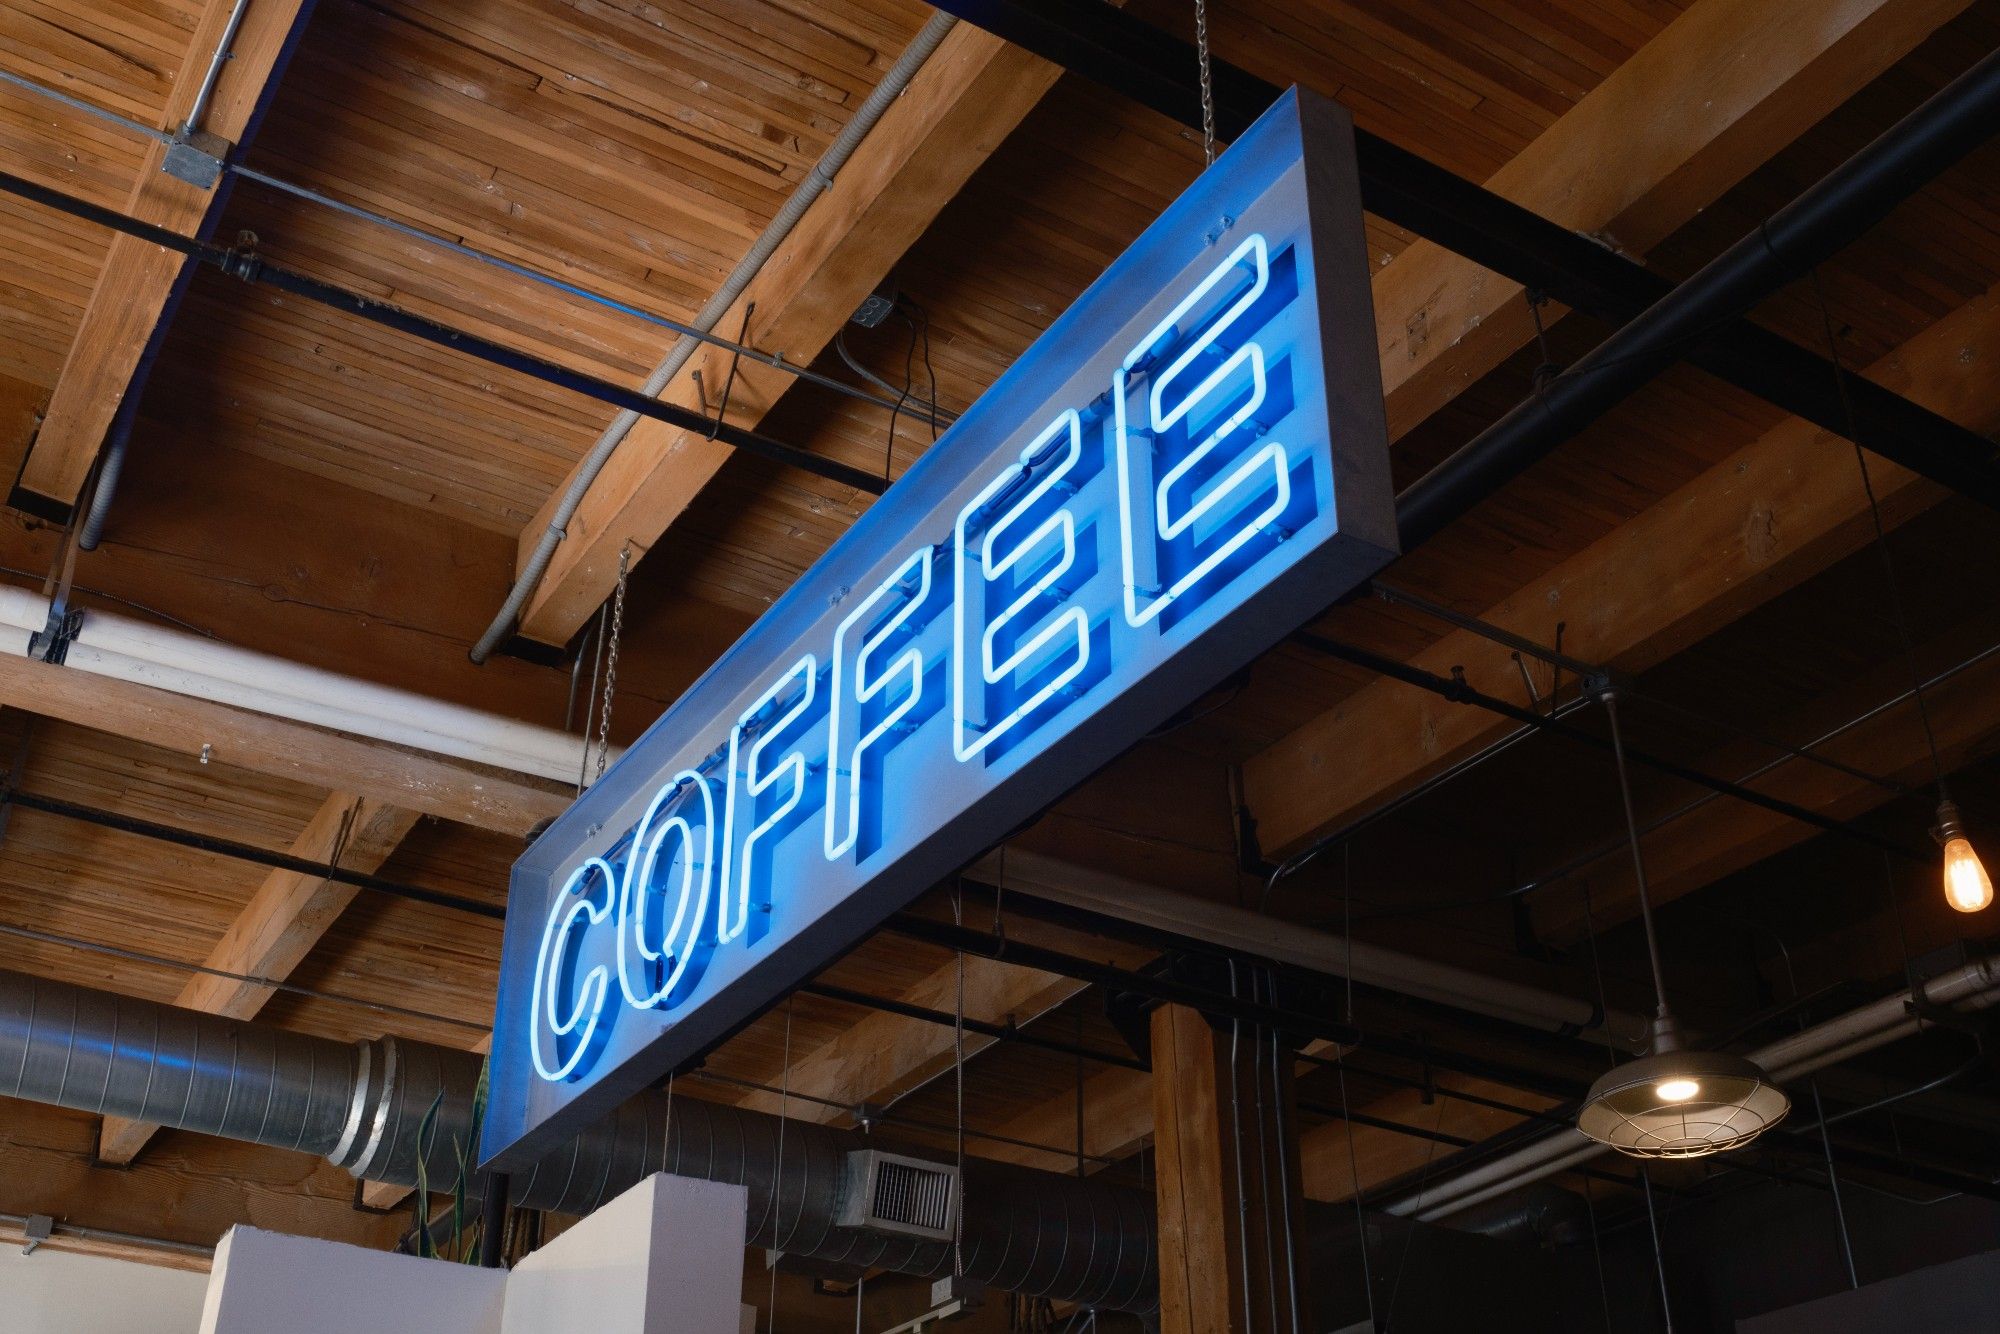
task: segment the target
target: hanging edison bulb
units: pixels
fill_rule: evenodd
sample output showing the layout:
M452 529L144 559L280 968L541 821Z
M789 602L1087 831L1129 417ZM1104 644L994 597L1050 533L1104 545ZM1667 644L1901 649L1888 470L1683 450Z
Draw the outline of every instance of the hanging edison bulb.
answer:
M1994 891L1991 879L1976 852L1965 835L1956 804L1948 800L1940 804L1935 835L1943 846L1943 881L1947 903L1958 912L1971 913L1982 911L1994 902Z

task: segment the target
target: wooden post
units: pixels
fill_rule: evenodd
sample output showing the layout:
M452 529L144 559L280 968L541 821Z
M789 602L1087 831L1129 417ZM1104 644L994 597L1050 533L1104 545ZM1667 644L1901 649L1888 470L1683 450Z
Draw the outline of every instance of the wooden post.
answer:
M1300 1306L1296 1328L1309 1329L1304 1290L1308 1277L1294 1247L1303 1237L1299 1165L1290 1053L1275 1060L1267 1034L1246 1027L1239 1035L1216 1031L1198 1011L1171 1003L1155 1011L1152 1020L1152 1083L1154 1104L1162 1334L1263 1334L1294 1329L1294 1292Z

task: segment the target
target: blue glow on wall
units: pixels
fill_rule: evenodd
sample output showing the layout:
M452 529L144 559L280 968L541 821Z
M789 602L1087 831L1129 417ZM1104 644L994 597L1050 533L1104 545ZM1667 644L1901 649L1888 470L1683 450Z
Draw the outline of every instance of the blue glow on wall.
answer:
M939 881L1391 558L1395 524L1350 131L1344 113L1320 98L1289 94L1167 210L983 398L515 865L482 1158L517 1167L728 1035L922 891Z

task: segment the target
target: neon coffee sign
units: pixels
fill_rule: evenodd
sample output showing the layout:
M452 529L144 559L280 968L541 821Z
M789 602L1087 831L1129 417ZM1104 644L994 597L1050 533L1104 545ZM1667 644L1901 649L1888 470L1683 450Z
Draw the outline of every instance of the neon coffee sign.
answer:
M896 910L1385 562L1394 548L1393 507L1349 125L1331 103L1290 93L1184 194L951 430L516 865L511 893L483 1157L499 1167L523 1162L733 1031Z

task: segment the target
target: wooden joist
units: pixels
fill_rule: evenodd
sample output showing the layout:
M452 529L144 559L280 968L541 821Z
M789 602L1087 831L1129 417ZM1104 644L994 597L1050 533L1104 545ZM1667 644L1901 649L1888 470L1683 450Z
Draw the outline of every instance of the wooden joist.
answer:
M1539 639L1554 618L1564 620L1567 653L1632 672L1657 662L1856 549L1870 534L1867 503L1848 444L1797 419L1788 420L1484 614L1485 621ZM1403 792L1512 729L1508 719L1394 682L1376 681L1258 755L1244 767L1246 791L1270 850L1289 849ZM1870 378L1978 432L2000 426L2000 390L1989 366L2000 353L2000 294L1989 291L1869 368ZM1510 650L1469 631L1456 631L1412 659L1415 666L1446 676L1459 667L1474 685L1509 698L1518 689ZM1878 458L1871 471L1886 523L1894 525L1938 501L1943 492L1914 474Z
M173 1002L178 1006L239 1019L250 1019L275 993L271 988L239 980L243 977L285 978L306 956L359 890L353 886L288 870L272 870L203 963L217 972L194 974ZM289 849L291 855L365 873L378 871L419 818L416 813L346 792L333 792ZM100 1132L98 1156L101 1161L122 1165L132 1161L159 1126L118 1117L106 1117Z
M247 1221L274 1230L377 1248L391 1247L408 1220L377 1218L352 1209L353 1179L343 1170L319 1158L211 1136L177 1135L128 1168L95 1162L96 1118L86 1113L22 1100L7 1100L0 1118L0 1162L4 1162L5 1212L17 1214L45 1213L68 1223L210 1247L234 1224ZM179 1267L186 1259L147 1247L119 1257Z
M518 836L568 807L569 796L520 777L448 762L395 746L30 659L0 656L0 704L191 755L208 751L210 761L292 780L327 790L350 791L378 802Z
M1700 0L1616 70L1486 182L1489 189L1566 227L1599 236L1625 253L1644 254L1966 7L1967 0ZM1534 338L1533 320L1521 286L1429 242L1418 240L1376 275L1373 287L1391 434L1399 438Z
M1817 827L1745 802L1719 797L1644 840L1649 895L1657 908L1821 833ZM1531 907L1536 936L1554 944L1573 944L1592 929L1601 932L1637 914L1637 896L1628 857L1603 859L1539 892ZM2000 661L1989 660L1925 693L1926 708L1945 771L1951 772L1992 753L2000 742ZM1910 704L1884 713L1814 750L1818 755L1921 790L1933 776L1925 734ZM1793 759L1750 785L1755 789L1833 819L1850 821L1892 800L1896 792L1839 770ZM1850 683L1775 726L1778 735L1805 739L1840 726L1909 690L1909 666L1899 659ZM1982 618L1963 632L1919 649L1927 670L1966 660L1990 644L1991 622ZM1746 742L1705 758L1696 766L1703 771L1735 778L1769 762L1771 751ZM1691 798L1678 791L1664 807L1676 807Z
M1308 1199L1331 1202L1344 1201L1415 1171L1452 1153L1451 1145L1432 1136L1443 1135L1479 1141L1525 1121L1526 1116L1450 1095L1462 1093L1540 1113L1556 1105L1552 1099L1468 1076L1446 1074L1438 1077L1439 1092L1427 1096L1423 1090L1405 1090L1369 1102L1368 1115L1411 1127L1416 1134L1334 1120L1301 1133L1299 1147L1304 1193Z
M738 1106L825 1124L845 1124L851 1119L839 1104L882 1103L951 1067L954 1057L954 1029L884 1011L873 1013L792 1064L785 1081L786 1096L754 1090L737 1100ZM1082 990L1082 985L1059 975L981 958L964 960L964 1014L969 1018L990 1023L1027 1022ZM898 998L904 1003L953 1014L959 999L958 965L955 961L942 966ZM966 1032L963 1049L968 1058L997 1041L988 1035Z
M717 327L803 365L820 353L864 299L1055 80L1057 69L967 24L954 29ZM648 419L635 426L590 488L521 622L521 634L546 643L564 643L601 604L616 582L620 551L630 545L635 560L654 544L727 460L731 448ZM728 417L737 425L755 426L792 382L789 374L745 361L736 368ZM694 356L664 396L685 407L703 408L691 373L699 368L713 401L731 372L729 354L709 346ZM539 542L566 483L521 534L522 558Z
M19 488L63 508L75 504L186 263L181 255L120 233L113 241L40 428L21 472ZM199 129L234 145L245 137L289 53L294 29L310 12L312 0L252 0L245 12ZM142 162L122 211L140 220L190 236L203 234L214 225L223 189L202 189L163 172L167 149L155 143ZM234 0L209 0L193 33L166 106L165 130L177 130L193 109L210 60L223 38Z

